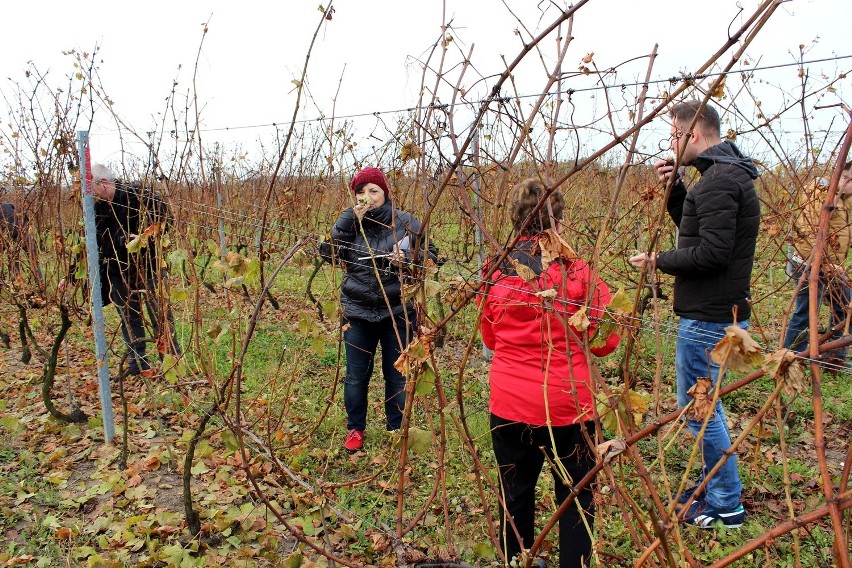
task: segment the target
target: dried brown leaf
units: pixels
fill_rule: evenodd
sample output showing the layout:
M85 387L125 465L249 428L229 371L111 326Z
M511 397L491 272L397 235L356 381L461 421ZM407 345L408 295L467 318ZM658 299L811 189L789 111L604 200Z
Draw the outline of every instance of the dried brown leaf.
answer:
M528 283L536 280L537 276L533 270L525 265L522 264L516 260L509 258L517 274Z
M722 76L716 83L713 91L711 95L714 98L718 99L722 99L726 97L725 88L726 81L726 77Z
M158 235L162 233L163 226L162 223L157 222L151 224L142 231L141 236L146 238Z
M435 330L425 326L421 326L416 337L400 355L394 365L395 368L406 377L413 377L416 370L426 364L431 359L431 354L434 349Z
M766 354L762 367L770 377L784 384L784 392L789 396L795 396L804 392L808 389L808 384L805 378L804 370L800 359L798 359L793 351L782 348L767 356Z
M626 450L627 446L626 441L622 439L613 439L605 442L597 446L597 453L602 459L604 463L609 463L612 459Z
M571 260L578 259L579 257L572 247L553 229L548 229L540 235L538 243L541 253L542 262L543 266L547 266L554 260L561 257Z
M414 298L419 292L423 285L422 281L415 281L410 283L402 282L401 298L404 303L406 303L414 299Z
M693 398L693 402L687 412L687 417L694 420L702 422L713 412L712 395L713 384L709 377L698 377L696 383L689 390L687 394Z
M590 321L586 315L586 307L582 306L578 311L573 314L569 320L569 324L577 330L577 331L582 332L586 331L590 325Z
M405 162L414 159L416 159L422 155L422 150L414 142L409 140L402 147L400 151L400 161Z
M551 300L551 301L555 299L557 295L557 291L554 289L549 289L543 290L535 294L535 295L545 300Z
M763 358L763 352L759 344L751 337L747 331L735 325L725 327L726 335L716 345L711 353L712 361L721 366L725 361L728 368L738 372L748 372L754 370L760 365Z
M238 253L231 251L226 253L225 259L229 267L236 269L242 264L245 259Z
M449 282L443 296L443 301L454 309L460 308L467 299L469 293L475 290L475 284L465 279L460 275L456 275Z
M154 471L158 470L161 466L161 461L159 457L155 456L151 456L144 460L143 465L144 469L148 471Z

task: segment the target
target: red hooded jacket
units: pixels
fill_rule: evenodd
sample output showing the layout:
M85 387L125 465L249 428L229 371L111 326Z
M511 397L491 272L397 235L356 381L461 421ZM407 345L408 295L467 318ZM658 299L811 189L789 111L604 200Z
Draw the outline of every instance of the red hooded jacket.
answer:
M518 249L510 255L539 274L534 284L538 290L556 290L556 299L550 300L536 296L536 290L516 273L511 263L505 261L493 275L491 287L484 287L487 293L480 323L481 334L485 345L494 351L490 372L490 412L501 418L537 426L551 425L564 426L593 419L593 399L587 358L578 342L584 335L568 324L568 320L588 301L590 284L594 289L586 314L591 323L586 333L591 337L601 317L606 317L602 309L610 302L611 296L606 284L594 275L583 260L557 259L542 271L540 257L528 254L535 248L536 239L526 239L518 242ZM605 339L605 344L590 351L597 356L609 354L616 348L621 338L614 333Z

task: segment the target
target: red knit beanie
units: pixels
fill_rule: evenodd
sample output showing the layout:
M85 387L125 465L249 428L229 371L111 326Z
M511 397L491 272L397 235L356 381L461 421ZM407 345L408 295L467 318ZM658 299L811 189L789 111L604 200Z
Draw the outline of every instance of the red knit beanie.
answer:
M360 185L369 183L373 183L380 187L383 190L386 200L389 196L389 192L387 178L381 169L373 167L365 167L356 174L352 179L349 186L354 193Z

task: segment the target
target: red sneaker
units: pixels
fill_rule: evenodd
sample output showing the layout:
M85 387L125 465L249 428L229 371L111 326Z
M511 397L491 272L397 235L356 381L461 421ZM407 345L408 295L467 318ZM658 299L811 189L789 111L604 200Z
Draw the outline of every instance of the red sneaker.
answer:
M362 449L364 440L364 431L354 429L349 431L344 446L347 452L354 453Z

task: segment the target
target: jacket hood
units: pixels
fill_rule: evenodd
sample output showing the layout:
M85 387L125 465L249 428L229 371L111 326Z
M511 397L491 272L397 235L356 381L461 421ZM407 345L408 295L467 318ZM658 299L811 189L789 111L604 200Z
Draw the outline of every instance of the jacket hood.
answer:
M544 269L541 263L541 256L540 252L536 254L532 252L536 247L538 243L538 236L533 237L521 237L516 244L513 250L501 264L499 268L500 272L507 276L518 276L517 270L512 262L512 259L532 270L536 275L540 275Z
M751 158L744 156L738 148L733 142L726 140L719 144L711 147L700 154L696 159L694 165L702 174L711 166L716 163L730 164L744 169L753 180L759 177L759 173Z

